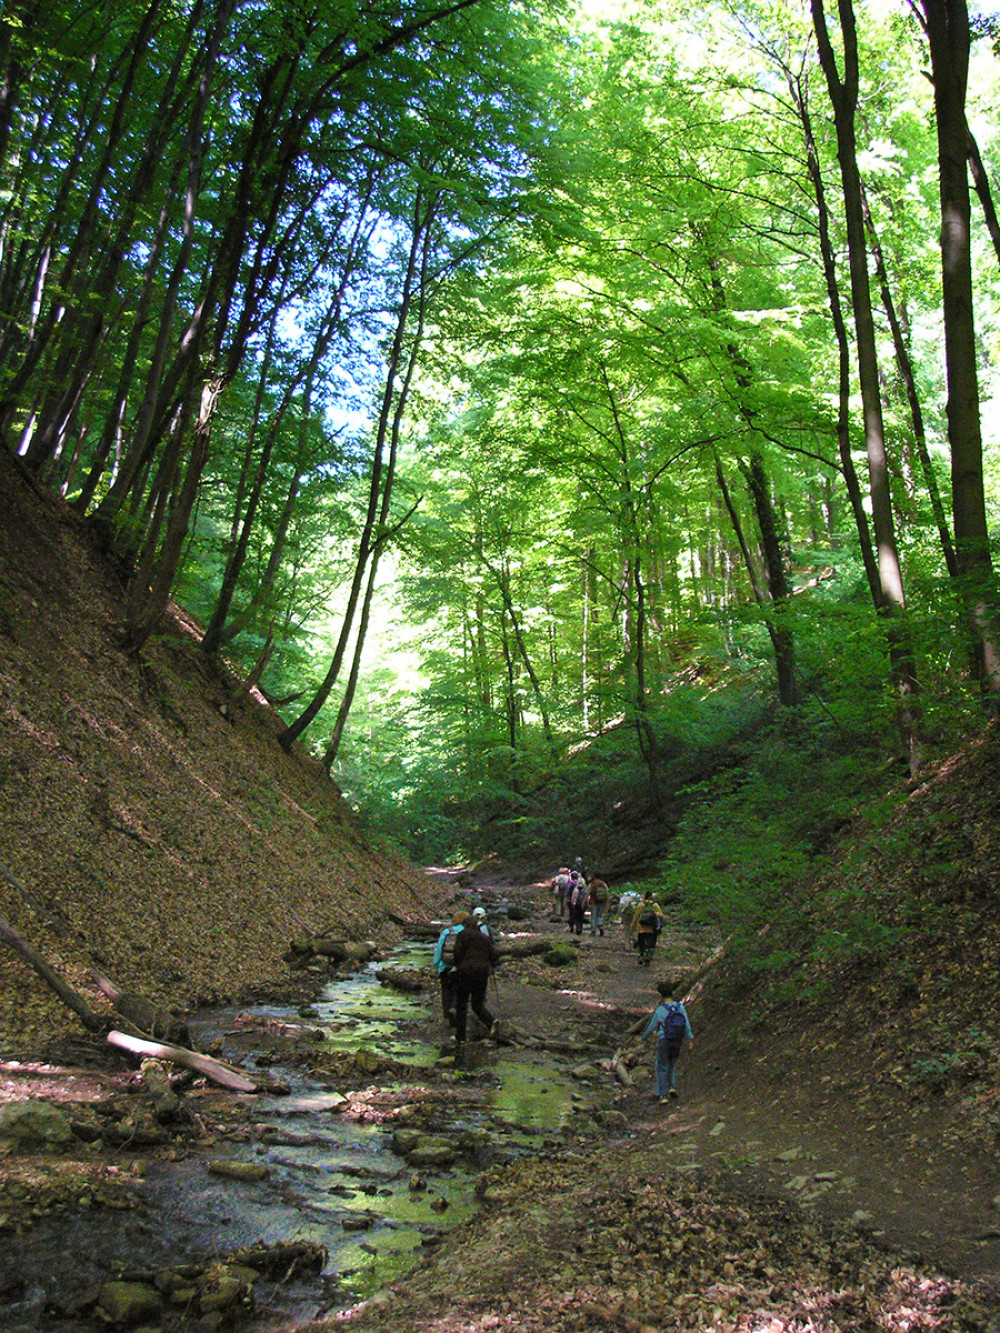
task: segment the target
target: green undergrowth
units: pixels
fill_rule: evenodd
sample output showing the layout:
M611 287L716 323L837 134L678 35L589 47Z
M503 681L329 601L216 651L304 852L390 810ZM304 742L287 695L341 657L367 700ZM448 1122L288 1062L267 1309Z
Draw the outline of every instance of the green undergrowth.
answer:
M765 1029L800 1052L856 1046L867 1050L872 1078L895 1086L904 1099L939 1101L957 1108L969 1140L991 1149L1000 1138L1000 1001L995 983L1000 965L1000 744L993 729L952 756L930 763L918 782L852 763L832 745L790 746L788 733L776 727L738 770L703 785L654 880L659 895L691 922L711 923L725 943L725 955L712 984L715 1001L739 1014L737 1039L754 1042Z

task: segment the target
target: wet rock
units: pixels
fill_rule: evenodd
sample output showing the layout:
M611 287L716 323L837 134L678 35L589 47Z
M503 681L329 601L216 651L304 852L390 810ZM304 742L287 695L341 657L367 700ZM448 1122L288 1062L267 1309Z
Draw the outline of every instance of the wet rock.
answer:
M570 1076L579 1081L593 1082L601 1078L601 1072L599 1068L592 1064L581 1064L572 1069Z
M415 1193L424 1191L428 1188L426 1180L418 1174L414 1174L410 1179L408 1185L409 1190Z
M266 1179L270 1174L269 1168L265 1165L225 1159L217 1159L208 1162L207 1169L211 1174L228 1179L247 1182L256 1182Z
M367 1075L374 1075L386 1066L385 1060L375 1052L366 1047L359 1047L354 1057L355 1067L359 1073Z
M372 1223L372 1219L363 1213L358 1215L350 1215L344 1218L342 1222L342 1227L345 1232L356 1232L370 1230Z
M97 1303L99 1309L112 1324L119 1327L129 1327L147 1319L154 1319L159 1316L161 1308L160 1297L154 1289L144 1284L135 1282L116 1281L102 1284L99 1291Z
M419 1143L408 1155L407 1159L409 1164L416 1166L433 1166L442 1167L451 1165L456 1161L458 1154L455 1148L446 1140L433 1138L429 1136Z
M75 1139L69 1118L57 1107L43 1101L26 1101L0 1107L0 1139L16 1150L28 1152L41 1150L52 1151L64 1148Z
M162 1061L151 1059L143 1061L140 1067L143 1081L152 1101L154 1117L160 1124L169 1124L180 1118L182 1111L181 1101L171 1086L168 1072Z
M253 1281L259 1276L254 1270L231 1265L218 1265L208 1270L199 1282L199 1308L202 1314L227 1310L238 1303L248 1308L252 1303Z
M393 1151L404 1157L410 1166L450 1166L457 1158L459 1152L449 1140L436 1136L426 1134L418 1129L405 1127L395 1130L392 1137Z
M415 1149L420 1140L424 1136L423 1131L415 1127L401 1127L394 1131L392 1137L392 1147L394 1152L401 1156L406 1157Z
M492 1146L493 1140L489 1131L484 1128L478 1127L465 1130L459 1135L458 1142L463 1151L471 1153L477 1153Z

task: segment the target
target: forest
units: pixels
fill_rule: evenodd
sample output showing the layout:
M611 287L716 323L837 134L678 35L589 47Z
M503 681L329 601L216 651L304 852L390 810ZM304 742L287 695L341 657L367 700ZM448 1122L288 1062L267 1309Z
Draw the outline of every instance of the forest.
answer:
M740 911L802 873L849 810L921 775L926 765L990 723L1000 685L995 567L1000 233L993 193L1000 30L995 15L954 0L760 0L692 6L673 0L608 7L564 0L117 0L12 0L0 19L0 431L22 468L75 511L127 584L123 651L140 658L172 598L201 626L200 652L257 685L283 716L282 747L300 742L404 856L425 861L483 857L552 867L579 848L621 878L654 862L661 887Z

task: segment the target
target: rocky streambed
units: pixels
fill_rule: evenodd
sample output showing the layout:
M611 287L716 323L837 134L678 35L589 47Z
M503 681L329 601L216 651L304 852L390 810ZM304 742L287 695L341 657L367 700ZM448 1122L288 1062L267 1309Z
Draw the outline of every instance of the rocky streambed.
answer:
M480 1031L460 1069L442 1049L428 945L407 945L385 960L325 981L309 1004L222 1009L196 1016L191 1026L195 1045L268 1080L265 1091L250 1095L223 1091L199 1078L147 1062L141 1071L106 1072L7 1064L0 1071L3 1184L0 1188L0 1330L47 1329L52 1333L100 1327L277 1329L352 1306L377 1292L434 1250L480 1207L484 1170L500 1162L560 1153L580 1116L613 1118L614 1075L601 1044L590 1048L579 1035L547 1044L503 1022L496 1042Z

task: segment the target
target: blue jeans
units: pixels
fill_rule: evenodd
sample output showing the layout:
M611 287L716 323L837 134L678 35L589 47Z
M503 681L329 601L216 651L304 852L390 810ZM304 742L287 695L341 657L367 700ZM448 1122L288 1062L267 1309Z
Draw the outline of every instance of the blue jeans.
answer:
M675 1086L675 1071L680 1052L680 1046L673 1046L662 1040L657 1044L656 1067L657 1089L658 1096L663 1097L667 1096L670 1089Z

